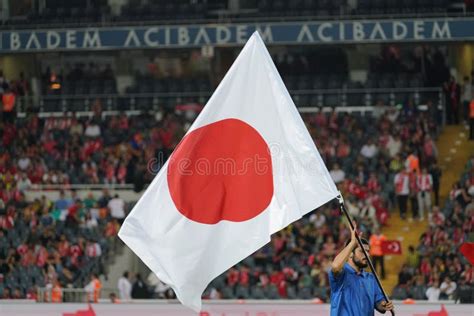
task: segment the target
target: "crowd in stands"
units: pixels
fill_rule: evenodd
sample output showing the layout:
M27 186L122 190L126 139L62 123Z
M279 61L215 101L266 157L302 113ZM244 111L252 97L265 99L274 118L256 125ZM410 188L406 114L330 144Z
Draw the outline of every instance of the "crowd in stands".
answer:
M100 102L93 107L96 114L90 118L86 117L78 118L73 115L40 119L37 114L32 114L13 123L6 122L0 126L2 144L0 156L0 171L3 175L4 180L0 191L6 196L13 196L17 191L30 188L33 184L46 184L66 186L70 184L135 184L139 192L145 182L149 182L153 177L148 164L155 156L160 159L158 163L163 163L183 134L183 122L173 115L166 115L160 120L146 114L129 117L124 114L102 118Z
M260 1L250 0L231 1L225 0L190 0L168 1L162 0L156 1L130 0L123 3L118 8L114 8L105 1L86 2L77 0L69 1L47 0L40 10L29 5L11 3L11 18L5 21L5 25L39 24L46 25L66 23L73 24L80 24L104 22L164 21L190 21L228 19L253 19L275 17L319 16L328 18L333 17L354 15L358 16L383 15L411 15L432 13L443 14L460 11L456 6L452 6L452 1L444 0L427 1L429 0L405 1L361 0L357 1L343 0L332 1L300 0L288 1L278 0L274 1L264 0ZM473 1L465 1L466 11L474 10Z
M393 293L393 299L410 299L436 301L446 299L451 299L466 303L473 303L474 281L474 268L463 256L459 250L460 246L465 242L472 241L474 220L474 156L466 164L465 170L459 181L454 184L448 198L443 207L433 206L432 211L429 215L429 229L420 236L419 245L410 246L407 260L399 274L398 284Z
M106 254L111 247L102 234L93 234L84 225L90 221L98 223L95 232L115 231L120 217L125 216L110 202L99 204L97 213L95 203L74 197L67 203L36 200L32 204L25 202L23 192L35 184L59 184L64 188L73 183L106 184L133 183L138 192L151 180L183 135L189 122L184 116L171 113L134 116L120 115L104 117L98 102L91 117L77 118L74 114L40 119L36 113L1 124L0 187L1 219L3 234L9 245L3 266L19 256L18 249L26 239L26 227L31 226L46 239L42 243L19 248L29 254L32 261L51 256L51 264L61 276L60 282L72 281L84 284L84 276L76 277L77 265L84 261L65 262L59 257L54 258L55 246L64 243L84 249L98 243L101 253ZM317 113L304 115L304 119L334 179L345 193L347 207L358 222L360 231L368 236L388 220L388 209L396 205L396 185L395 176L399 171L412 166L411 161L415 158L419 167L428 168L433 179L439 179L435 162L437 153L433 140L437 135L436 125L429 112L419 112L411 102L401 109L376 107L372 114ZM324 300L328 298L327 270L334 255L349 236L346 226L341 222L337 206L329 205L278 233L270 244L214 282L207 293L208 297L298 297L303 298L317 296ZM13 292L18 285L12 281L23 274L10 272L4 282L11 280L8 287ZM22 284L40 286L46 284L24 279ZM31 268L37 275L41 275L41 269ZM21 287L23 295L29 290ZM111 211L102 211L106 205Z
M92 274L104 273L104 260L110 252L124 209L121 199L104 196L98 200L63 196L55 202L44 198L27 203L23 192L38 184L56 185L66 189L72 184L133 184L136 191L141 191L152 179L184 134L192 118L170 112L146 113L136 116L119 115L104 116L101 103L98 99L91 107L92 116L78 118L73 112L57 117L40 118L36 112L21 118L3 116L0 128L0 275L1 297L22 297L34 295L35 287L85 286ZM368 237L388 220L390 208L399 207L402 218L407 218L409 203L413 221L429 215L432 226L413 253L424 258L421 263L415 260L402 271L399 297L415 295L410 290L414 284L429 286L444 282L464 285L462 277L454 278L450 270L467 275L466 284L472 284L472 270L458 257L449 252L450 245L446 236L454 234L456 245L466 238L465 233L472 230L468 214L473 210L468 204L473 170L468 173L470 183L465 179L453 189L452 202L439 212L439 187L441 172L437 164L437 151L434 141L438 134L437 113L429 102L427 111L420 111L411 100L400 107L377 106L368 115L320 112L302 115L334 180L345 194L348 209L358 222L359 230ZM337 205L328 205L275 235L271 243L214 281L205 293L208 298L308 298L317 297L324 301L329 299L327 273L331 260L350 235L346 226L341 222ZM114 79L111 67L102 68L91 65L76 65L63 77L50 81L57 75L50 71L44 75L49 84ZM13 91L19 95L29 93L25 79L8 82L0 75L0 87L4 92ZM284 75L291 75L292 63L312 62L312 56L302 56L296 61L283 57L276 63ZM152 278L147 281L153 288L148 295L155 297L172 297L172 291ZM418 299L430 298L433 292L418 290ZM93 278L89 284L94 297L98 278ZM347 66L341 65L338 74L344 76ZM453 230L446 233L439 228L447 225ZM445 255L433 255L440 249L446 251ZM383 69L384 62L379 62L377 70ZM434 204L428 197L435 196ZM324 66L312 63L316 68Z
M126 205L117 195L112 196L105 190L99 198L91 193L80 198L74 190L67 193L61 191L58 199L50 199L44 196L27 203L24 192L20 191L10 196L2 194L0 200L0 298L7 299L25 298L38 299L38 288L50 288L50 294L41 299L56 302L68 301L67 294L62 292L62 288L85 288L91 301L97 301L101 285L98 276L107 273L106 268L109 257L117 248L117 235L120 223L124 219ZM0 180L3 188L10 186L3 175Z

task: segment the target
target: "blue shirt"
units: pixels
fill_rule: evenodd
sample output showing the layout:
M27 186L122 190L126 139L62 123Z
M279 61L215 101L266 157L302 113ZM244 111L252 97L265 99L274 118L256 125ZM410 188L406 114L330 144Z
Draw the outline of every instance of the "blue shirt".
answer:
M68 199L64 198L65 199L60 199L55 202L55 208L60 210L64 210L69 208L68 207L72 204L72 201Z
M343 268L336 276L331 270L329 273L329 278L331 290L331 316L369 316L374 315L374 310L377 304L384 300L384 297L376 282L374 275L364 271L358 273L346 262Z

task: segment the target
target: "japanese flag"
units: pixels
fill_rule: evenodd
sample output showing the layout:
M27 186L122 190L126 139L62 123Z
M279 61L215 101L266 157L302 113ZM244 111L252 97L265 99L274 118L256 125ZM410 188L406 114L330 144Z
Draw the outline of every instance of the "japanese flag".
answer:
M178 146L128 216L119 232L119 236L161 280L171 286L182 303L196 311L201 310L201 295L209 283L216 277L269 242L271 235L337 196L338 192L259 34L255 31L202 111Z

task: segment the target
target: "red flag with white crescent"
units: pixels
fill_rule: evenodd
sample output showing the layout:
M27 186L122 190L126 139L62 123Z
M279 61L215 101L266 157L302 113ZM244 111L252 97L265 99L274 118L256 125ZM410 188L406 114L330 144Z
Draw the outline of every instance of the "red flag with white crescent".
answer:
M400 255L402 254L402 250L400 241L396 240L385 240L384 242L383 240L381 247L382 247L382 251L384 255Z

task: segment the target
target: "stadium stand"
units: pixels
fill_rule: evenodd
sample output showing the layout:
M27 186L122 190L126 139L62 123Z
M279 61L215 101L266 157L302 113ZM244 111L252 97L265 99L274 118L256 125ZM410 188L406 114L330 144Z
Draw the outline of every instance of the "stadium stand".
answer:
M86 199L81 199L76 196L74 190L69 197L62 193L59 199L55 201L50 201L44 196L31 202L26 202L24 194L18 190L12 195L7 195L8 187L13 183L6 183L4 178L2 184L2 193L0 205L0 276L0 297L5 299L12 298L36 298L37 288L58 286L62 288L83 287L94 273L106 275L106 267L112 254L118 249L116 235L119 228L119 219L113 217L108 209L109 203L113 198L106 191L99 199L95 199L91 193ZM68 297L62 297L66 302Z
M6 262L14 263L20 251L30 252L32 262L24 262L25 267L33 266L38 257L55 257L55 246L62 238L84 250L88 241L99 242L103 254L97 261L81 256L76 263L55 261L56 269L65 269L68 279L60 278L61 285L71 284L82 287L88 272L103 273L103 263L111 246L102 233L112 230L110 218L106 211L92 212L95 203L74 199L67 212L45 200L25 204L22 192L36 184L55 184L67 188L68 184L83 183L96 184L133 183L138 191L151 180L156 169L147 172L146 162L155 157L165 160L183 134L187 119L169 113L159 119L149 115L133 116L122 115L106 117L101 115L101 106L97 105L91 118L77 118L73 116L39 118L36 113L2 124L4 150L0 159L2 172L1 195L5 210L2 219L5 243ZM405 158L413 149L417 149L421 164L426 166L436 158L429 135L435 138L437 131L435 121L427 112L419 112L408 104L400 110L379 108L370 115L331 113L304 114L304 118L333 177L347 193L349 210L358 221L360 230L369 235L374 228L384 224L389 215L387 210L395 204L393 177L403 167ZM331 259L349 232L336 218L337 208L327 208L291 226L262 250L228 274L238 273L238 280L233 283L236 276L226 276L229 280L222 285L222 275L212 286L224 297L276 297L305 298L317 295L324 300L328 298L326 270ZM19 287L22 295L26 295L33 285L40 286L45 284L46 274L31 268L30 278L22 279L22 273L8 269L4 287L12 291ZM37 226L36 232L50 231L49 239L36 248L28 242L29 235L25 227ZM98 227L89 230L87 224L93 213ZM88 269L76 269L79 262ZM313 230L314 225L322 230ZM72 212L77 215L68 216Z
M433 301L451 299L459 300L463 303L473 303L472 295L474 288L474 271L472 266L461 254L458 250L462 243L472 239L474 212L472 200L474 185L474 158L471 158L466 165L465 170L458 182L454 184L449 196L442 209L434 205L429 220L429 229L420 238L420 242L416 247L412 247L408 259L399 275L399 283L393 293L393 298L402 300L408 298Z
M401 49L397 46L387 45L376 55L368 57L369 70L365 79L350 79L347 52L338 47L309 49L303 52L288 51L273 54L274 60L297 106L301 107L314 106L362 106L380 103L387 105L403 104L411 100L417 105L430 101L436 104L440 103L442 97L440 90L443 83L449 80L449 72L445 56L436 46L416 47ZM213 72L170 73L166 71L157 71L158 65L151 61L146 67L136 69L131 83L118 94L117 76L111 65L84 61L79 63L67 64L61 69L52 69L48 66L42 75L41 86L42 93L39 104L40 110L45 112L78 111L89 111L94 103L98 100L109 110L147 110L151 107L156 110L161 107L172 109L178 104L205 104L218 83L219 76ZM190 61L181 61L178 67L189 68ZM21 102L31 100L26 98ZM32 106L38 107L38 102Z
M160 157L161 161L167 158L171 150L183 134L182 127L173 116L167 116L160 122L146 115L130 117L123 115L103 118L97 117L87 118L65 117L40 119L35 114L25 119L19 119L13 124L6 124L3 128L3 144L7 146L2 154L2 171L9 182L6 189L13 189L10 177L25 178L21 185L24 190L35 184L67 185L72 184L116 184L135 183L139 188L143 187L142 181L150 181L152 175L143 177L143 173L147 168L146 161L154 157ZM43 138L40 142L28 141L37 137Z
M78 197L75 186L143 190L163 165L219 82L239 48L215 46L219 62L204 55L205 46L148 47L142 50L121 46L115 51L96 51L92 44L81 52L45 49L30 39L26 52L32 56L28 75L19 72L18 79L8 80L0 69L0 92L3 106L0 123L0 299L31 299L54 302L85 301L62 289L100 288L98 278L107 279L108 266L123 249L116 236L126 212L133 206L104 190L100 197L94 191ZM340 44L298 43L269 45L269 51L335 182L344 194L347 208L357 223L359 231L367 238L388 224L389 219L399 208L396 176L403 170L410 169L410 213L401 215L402 221L423 221L423 214L418 211L419 173L426 168L433 178L434 201L425 214L429 219L429 228L411 248L393 293L395 299L472 301L474 270L457 252L460 244L472 238L474 158L469 161L459 183L454 184L450 197L442 208L438 207L440 175L436 142L445 121L458 124L455 111L460 103L461 88L452 75L453 70L468 59L453 42L441 42L433 36L425 42L412 44L410 37L395 44L376 40L368 45L351 42L346 46ZM72 26L92 28L146 25L210 23L220 26L235 22L336 21L378 21L404 17L454 19L460 14L468 18L474 10L474 1L440 0L357 0L274 0L187 0L69 1L45 0L41 6L14 5L0 27L5 30L57 30ZM350 234L337 205L330 203L275 234L270 243L214 280L202 295L207 299L318 299L329 303L330 293L328 275L331 262ZM132 298L175 298L173 291L152 275L145 281L140 279L141 294ZM49 199L45 196L27 201L25 191L61 189L60 199ZM2 63L2 67L10 72L25 60ZM171 64L184 71L158 70L161 62ZM40 289L47 289L49 296L39 298ZM126 58L134 59L125 65L119 64ZM96 290L89 301L98 301ZM10 34L10 45L17 38ZM21 55L11 49L5 53ZM198 63L207 58L205 67Z
M71 24L142 23L146 21L173 23L180 23L193 21L197 22L223 20L229 21L280 18L290 19L303 16L318 18L359 17L403 16L426 15L445 15L459 12L457 4L462 4L464 12L474 10L472 3L468 1L464 3L459 1L437 0L433 2L424 0L414 1L393 1L371 0L352 1L344 0L330 1L300 0L287 2L279 0L275 1L266 0L262 1L249 0L245 1L210 0L181 0L172 2L161 0L152 2L137 0L129 1L115 11L106 1L85 2L81 1L67 1L47 0L43 9L24 6L17 10L11 19L5 21L4 26L18 26L41 25L45 27L62 24Z

